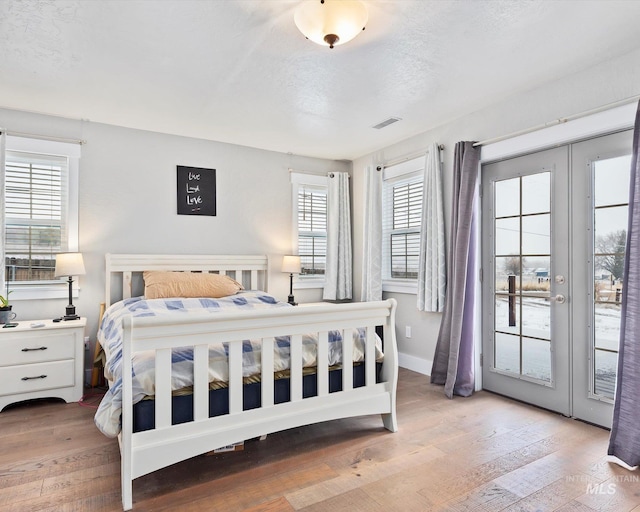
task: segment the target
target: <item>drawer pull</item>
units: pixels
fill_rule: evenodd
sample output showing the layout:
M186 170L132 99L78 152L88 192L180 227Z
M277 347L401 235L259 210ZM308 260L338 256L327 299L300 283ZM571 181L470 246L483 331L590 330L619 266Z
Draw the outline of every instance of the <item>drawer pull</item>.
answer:
M21 381L25 381L39 379L43 379L47 377L47 375L39 375L41 376L29 377L22 377Z
M23 348L22 350L23 352L34 351L38 351L47 350L48 347L42 346L43 347L35 348Z

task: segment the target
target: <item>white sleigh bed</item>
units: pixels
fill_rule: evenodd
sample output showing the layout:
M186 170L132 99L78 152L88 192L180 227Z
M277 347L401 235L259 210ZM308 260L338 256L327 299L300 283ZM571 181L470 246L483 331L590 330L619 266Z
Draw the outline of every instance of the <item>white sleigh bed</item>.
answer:
M178 462L218 448L287 429L334 419L381 413L383 426L393 433L396 429L397 350L395 336L395 300L365 303L333 304L326 303L239 311L166 316L122 316L121 430L118 436L121 453L122 501L125 511L133 507L133 480L144 475ZM141 295L142 272L149 270L211 272L230 276L250 290L267 290L268 260L266 256L192 256L107 254L106 259L106 305ZM153 429L134 432L132 359L148 351L154 354L155 424ZM192 420L172 425L172 349L189 347L193 354L191 372L193 377ZM210 344L223 344L228 354L228 412L214 417L209 416ZM260 405L247 411L243 405L243 339L260 346ZM288 336L289 369L288 400L280 403L274 402L274 346L282 336ZM316 395L303 398L303 339L311 332L314 336ZM341 390L330 390L330 333L341 333ZM376 363L376 326L382 326L384 359ZM352 358L356 330L361 336L363 361L355 364ZM363 382L354 387L354 364L362 367Z

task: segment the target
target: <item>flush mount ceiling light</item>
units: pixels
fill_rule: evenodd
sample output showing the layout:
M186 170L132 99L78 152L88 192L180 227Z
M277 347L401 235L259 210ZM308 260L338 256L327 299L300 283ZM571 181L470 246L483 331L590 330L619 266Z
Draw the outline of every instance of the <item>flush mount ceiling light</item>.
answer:
M304 0L296 10L294 17L295 24L306 37L315 43L332 48L337 45L343 44L354 38L364 29L368 19L368 13L365 4L359 0Z

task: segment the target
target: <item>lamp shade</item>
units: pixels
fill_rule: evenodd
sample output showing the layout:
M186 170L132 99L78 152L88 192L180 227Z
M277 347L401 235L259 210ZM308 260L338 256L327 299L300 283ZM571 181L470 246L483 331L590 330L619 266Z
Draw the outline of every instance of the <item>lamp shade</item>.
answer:
M55 273L55 277L84 275L86 273L83 261L82 253L61 253L56 255Z
M309 39L318 44L332 48L336 45L343 44L353 39L364 29L368 19L367 9L363 2L359 0L311 0L305 0L297 8L294 15L294 21L299 30Z
M299 256L284 256L282 264L282 272L291 273L301 273L301 264Z

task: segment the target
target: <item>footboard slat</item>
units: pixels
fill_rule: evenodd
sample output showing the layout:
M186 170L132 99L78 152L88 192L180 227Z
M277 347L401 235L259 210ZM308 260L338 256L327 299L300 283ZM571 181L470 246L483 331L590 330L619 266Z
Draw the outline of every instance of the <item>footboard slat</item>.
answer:
M261 403L263 408L274 406L274 382L273 378L274 368L274 340L271 336L262 340L261 361L262 368L261 381Z
M353 329L345 329L343 333L342 352L342 367L343 385L342 390L345 391L351 390L353 386Z
M376 342L375 327L369 325L366 329L365 356L365 377L367 386L373 386L376 382L376 369L375 367L376 363L375 340Z
M242 412L243 407L242 386L243 382L242 365L242 341L234 341L228 343L228 348L229 354L228 359L229 363L229 414L237 414Z
M317 382L318 396L326 396L329 392L329 381L328 358L328 331L320 331L318 335L317 355L316 359L317 369Z
M209 414L208 397L209 386L208 385L208 363L209 353L207 345L197 345L194 349L194 394L193 398L194 404L194 421L201 421L207 419Z
M302 390L302 335L296 335L291 337L290 346L290 383L291 401L297 401L301 400L303 395Z
M155 404L156 428L165 428L171 425L171 414L172 410L171 405L171 349L156 350L155 390Z

